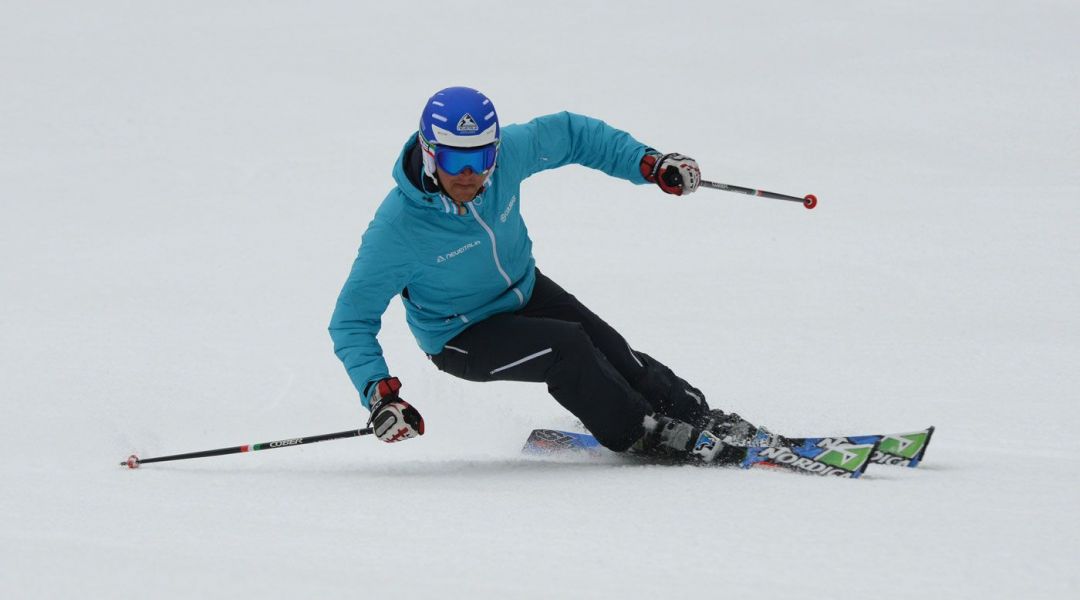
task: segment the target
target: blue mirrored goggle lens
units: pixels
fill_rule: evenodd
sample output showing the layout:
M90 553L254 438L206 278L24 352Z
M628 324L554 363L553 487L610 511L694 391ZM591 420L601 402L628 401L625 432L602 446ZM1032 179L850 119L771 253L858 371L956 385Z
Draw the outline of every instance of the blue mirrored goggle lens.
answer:
M494 167L496 156L496 144L489 145L473 148L437 147L435 153L436 162L440 168L452 175L459 175L467 166L475 173L483 173Z

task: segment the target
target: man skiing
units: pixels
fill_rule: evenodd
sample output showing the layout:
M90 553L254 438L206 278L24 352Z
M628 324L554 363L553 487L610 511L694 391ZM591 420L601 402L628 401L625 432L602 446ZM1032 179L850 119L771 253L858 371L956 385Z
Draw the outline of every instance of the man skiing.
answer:
M638 184L654 183L667 194L686 195L697 190L701 175L695 160L679 154L662 154L599 120L564 112L501 128L493 103L478 90L453 86L435 93L424 106L418 133L408 139L392 171L396 186L385 198L363 236L359 252L338 300L329 328L335 349L370 413L375 435L390 443L424 434L424 422L418 411L399 396L400 379L391 376L376 338L384 312L393 296L401 295L408 324L419 345L439 370L470 381L514 380L546 383L550 394L585 425L601 444L613 450L697 461L716 461L733 429L751 427L736 416L709 409L703 393L651 356L635 350L614 329L536 268L520 207L521 182L537 172L577 163Z

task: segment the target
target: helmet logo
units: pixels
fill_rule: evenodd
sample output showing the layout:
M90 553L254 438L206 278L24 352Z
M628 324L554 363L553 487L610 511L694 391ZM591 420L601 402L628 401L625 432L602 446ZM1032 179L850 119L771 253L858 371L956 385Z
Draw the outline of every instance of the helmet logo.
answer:
M467 133L474 133L480 130L473 117L469 113L465 113L457 123L456 128L458 132Z

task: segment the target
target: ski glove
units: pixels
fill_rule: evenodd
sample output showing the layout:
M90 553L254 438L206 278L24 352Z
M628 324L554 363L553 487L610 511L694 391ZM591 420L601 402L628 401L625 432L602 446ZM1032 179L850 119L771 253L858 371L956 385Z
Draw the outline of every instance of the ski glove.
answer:
M389 443L396 442L424 434L424 421L419 412L409 404L399 397L398 393L401 387L400 380L394 376L377 382L371 401L371 413L367 424L373 428L373 433L381 440Z
M663 155L653 152L645 154L640 164L640 170L645 179L652 183L656 183L666 193L677 195L684 195L692 193L698 189L701 180L700 169L695 160L689 157L675 153Z

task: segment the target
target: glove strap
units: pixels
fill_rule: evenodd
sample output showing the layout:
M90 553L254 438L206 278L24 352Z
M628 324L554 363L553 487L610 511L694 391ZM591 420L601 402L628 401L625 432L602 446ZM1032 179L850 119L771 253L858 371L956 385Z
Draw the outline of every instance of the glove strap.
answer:
M375 385L371 393L370 404L373 407L384 400L393 399L398 398L401 387L401 381L396 377L391 377L378 381Z
M656 177L663 155L655 151L647 152L642 159L640 165L640 171L645 180L651 183L657 183Z
M678 190L681 177L678 173L677 167L670 177L666 179L661 171L664 167L664 162L673 157L682 157L682 155L675 153L662 154L656 153L647 153L640 164L640 169L643 176L648 182L655 183L664 191L670 193L675 193L674 190ZM673 181L678 177L680 181Z

